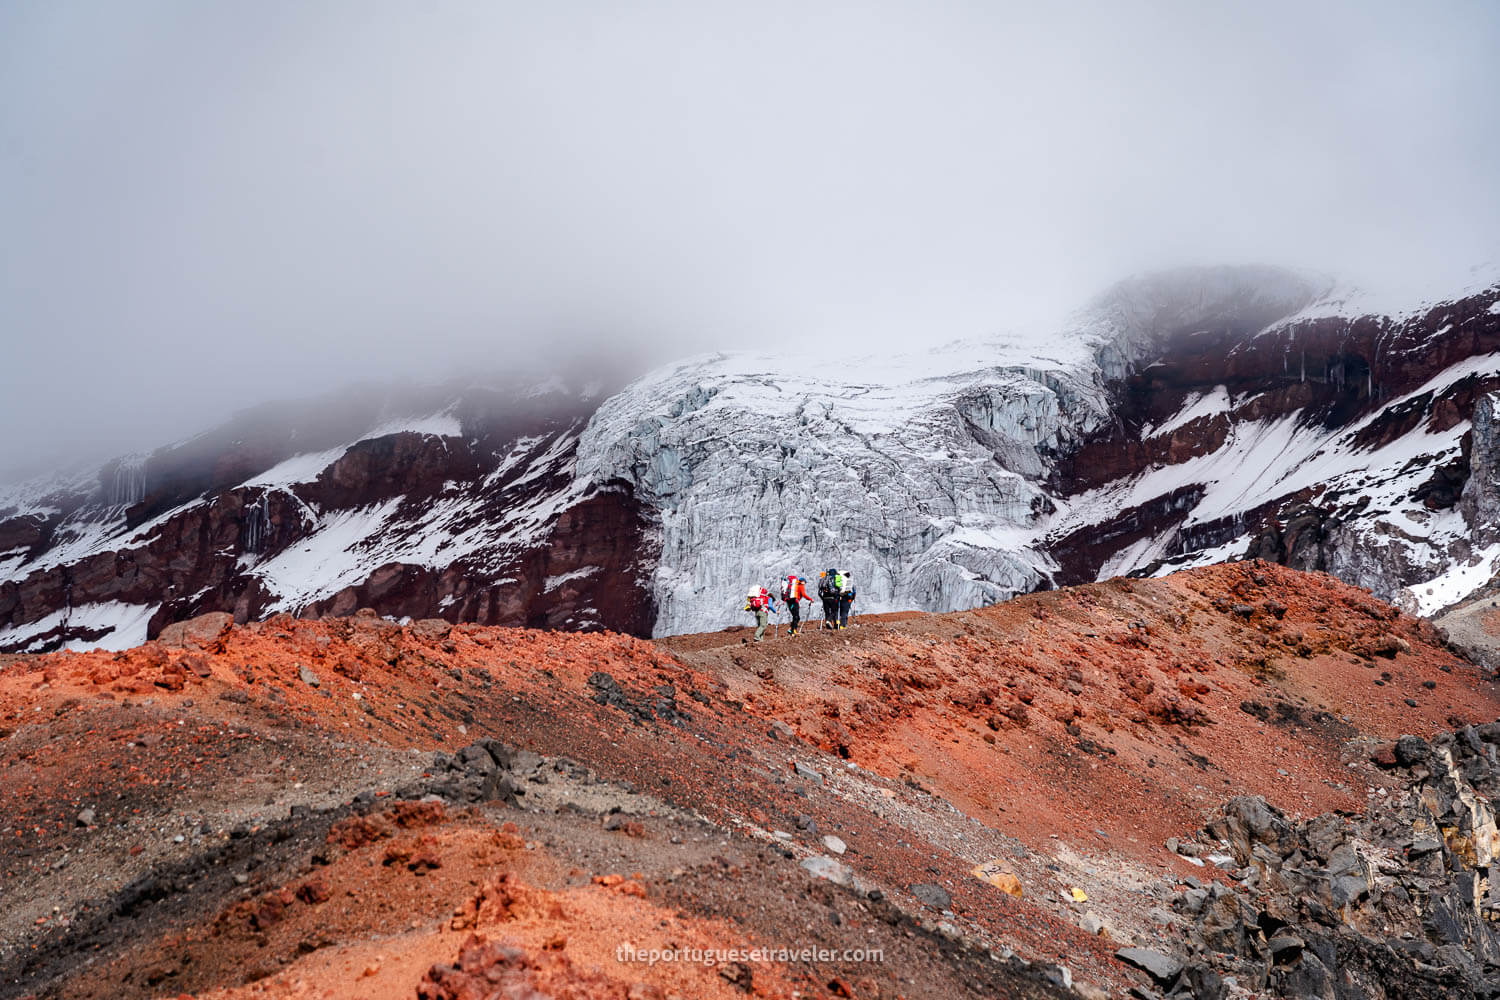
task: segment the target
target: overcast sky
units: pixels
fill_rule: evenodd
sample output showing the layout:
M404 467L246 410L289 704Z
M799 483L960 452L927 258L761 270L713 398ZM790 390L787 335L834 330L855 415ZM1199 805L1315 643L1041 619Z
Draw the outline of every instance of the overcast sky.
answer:
M1013 3L740 3L266 2L0 0L0 470L151 446L200 430L244 405L370 377L450 374L594 352L602 343L641 367L691 351L758 344L831 366L841 350L983 335L1074 305L1125 274L1178 263L1288 262L1375 283L1418 282L1494 258L1500 218L1500 2Z

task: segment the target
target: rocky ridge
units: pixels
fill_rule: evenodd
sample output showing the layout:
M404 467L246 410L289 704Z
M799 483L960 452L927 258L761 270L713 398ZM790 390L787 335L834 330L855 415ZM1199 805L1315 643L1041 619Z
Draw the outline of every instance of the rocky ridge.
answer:
M488 975L573 984L582 996L1065 996L1298 994L1319 968L1292 962L1290 934L1338 981L1358 965L1341 920L1384 947L1411 932L1397 981L1465 989L1455 944L1483 973L1487 945L1427 921L1380 924L1402 895L1437 912L1483 878L1484 813L1461 811L1490 793L1489 737L1500 701L1489 674L1452 653L1436 629L1328 576L1249 562L1033 594L976 612L860 618L858 628L749 645L743 630L662 640L350 616L235 624L223 613L178 624L138 649L8 657L0 674L0 782L11 804L0 845L8 905L0 915L0 996L410 997L420 990L458 992ZM643 947L880 946L883 960L732 960L720 966L622 961L614 951L626 942ZM1232 896L1245 922L1242 951L1222 947L1215 916ZM1333 893L1354 900L1327 925L1313 903ZM1447 853L1416 846L1428 814ZM1330 963L1320 933L1342 948Z

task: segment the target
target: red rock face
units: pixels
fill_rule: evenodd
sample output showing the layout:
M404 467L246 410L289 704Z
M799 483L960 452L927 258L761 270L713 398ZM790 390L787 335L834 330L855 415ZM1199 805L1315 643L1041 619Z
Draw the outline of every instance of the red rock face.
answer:
M242 623L282 609L310 617L346 614L365 606L391 616L648 634L655 608L643 583L655 558L648 515L622 484L580 491L571 482L573 447L594 403L578 399L471 390L456 399L404 401L419 413L446 407L462 434L399 430L361 439L350 428L380 425L381 400L348 400L351 409L308 430L291 418L255 414L185 446L156 453L138 467L106 466L97 483L59 492L43 511L0 520L0 551L22 552L43 564L0 585L0 632L12 631L0 650L42 650L110 635L79 608L120 605L151 608L145 639L171 623L210 611L225 611ZM310 551L307 578L316 577L329 554L352 564L344 587L299 595L283 592L287 577L298 583L297 563L278 580L265 567L300 558ZM324 451L330 455L326 466L303 471L304 482L263 482L256 479L287 458ZM374 524L370 537L341 539L331 547L320 533L363 518ZM92 541L75 560L52 553L82 532Z
M387 616L420 618L440 615L451 620L484 624L573 629L597 626L636 635L649 635L655 610L648 592L629 575L655 559L644 513L626 492L619 490L599 494L562 512L544 541L525 550L506 572L511 583L487 581L481 569L465 561L437 570L392 563L377 568L370 577L304 609L304 617L343 616L361 607L377 608ZM564 584L548 590L547 581L571 576Z
M1353 437L1354 448L1369 452L1410 435L1445 431L1473 418L1478 399L1500 387L1500 365L1475 365L1471 375L1392 405L1453 366L1500 351L1500 315L1490 310L1498 295L1494 289L1399 321L1384 317L1333 317L1284 323L1262 332L1252 324L1222 330L1182 331L1165 338L1156 353L1114 388L1117 419L1056 464L1052 486L1063 496L1073 495L1158 468L1174 466L1219 450L1235 426L1296 416L1300 424L1338 430L1369 418ZM1048 550L1060 562L1059 585L1093 580L1110 557L1133 543L1181 528L1181 536L1168 555L1221 544L1247 532L1258 535L1248 554L1308 570L1333 570L1324 539L1328 526L1361 514L1334 499L1303 488L1216 522L1187 524L1196 501L1188 484L1053 541ZM1456 505L1468 478L1469 434L1464 434L1462 458L1434 467L1415 495L1429 511ZM1193 419L1165 434L1152 436L1149 429L1170 420L1195 395L1222 387L1234 402L1230 411Z

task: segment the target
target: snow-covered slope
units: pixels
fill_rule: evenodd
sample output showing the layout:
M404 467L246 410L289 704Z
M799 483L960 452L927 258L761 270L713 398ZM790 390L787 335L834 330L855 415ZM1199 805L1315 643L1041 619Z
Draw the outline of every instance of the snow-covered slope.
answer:
M1470 448L1489 436L1470 427L1484 394L1500 385L1500 268L1467 275L1460 295L1427 294L1421 307L1394 310L1391 315L1365 314L1350 305L1371 298L1336 288L1249 336L1211 330L1174 338L1147 365L1123 378L1116 393L1116 426L1070 458L1056 482L1062 494L1048 549L1071 569L1062 578L1167 570L1247 555L1329 572L1426 612L1453 602L1460 581L1489 574L1477 556L1496 531L1495 510L1457 502L1465 485L1477 496L1493 496L1494 488L1469 475Z
M0 493L0 651L91 645L118 647L139 643L167 622L208 610L229 610L241 619L283 612L298 614L345 613L370 604L397 616L436 615L500 623L644 630L651 612L635 563L652 552L640 514L620 492L573 476L577 437L600 396L550 380L542 385L466 386L434 389L440 409L411 408L412 400L387 400L332 427L314 412L268 429L247 418L203 437L83 475L32 482Z
M1462 295L1433 294L1375 315L1360 308L1373 300L1315 274L1262 267L1188 269L1127 279L1056 328L819 366L745 354L698 357L651 372L613 396L554 379L345 394L308 409L273 407L169 448L0 492L0 650L131 644L188 615L226 609L242 620L274 613L344 614L364 605L392 615L668 634L737 624L746 587L838 565L857 580L860 611L970 608L1034 589L1126 573L1144 574L1249 555L1334 574L1428 612L1458 600L1500 570L1500 449L1494 416L1500 384L1500 274L1467 275Z

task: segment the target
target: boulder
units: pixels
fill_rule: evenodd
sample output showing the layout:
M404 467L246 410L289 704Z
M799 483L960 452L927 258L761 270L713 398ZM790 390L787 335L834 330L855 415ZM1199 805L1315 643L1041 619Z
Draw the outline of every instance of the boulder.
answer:
M465 770L482 775L487 775L496 770L499 765L494 756L486 746L481 743L474 743L459 750L458 758Z
M420 619L411 625L411 632L416 638L426 641L440 641L448 638L451 632L452 625L445 620L437 618Z
M824 780L822 774L815 769L799 761L793 761L793 771L800 778L817 783L822 784Z
M1132 947L1121 949L1116 952L1116 957L1127 964L1146 972L1161 986L1168 986L1175 982L1183 969L1183 964L1179 959L1150 949Z
M211 612L165 626L157 638L163 645L176 648L206 649L213 645L233 625L233 615L223 612Z
M1243 864L1251 863L1254 845L1263 844L1279 856L1286 856L1295 845L1291 826L1280 811L1271 806L1261 796L1238 796L1231 799L1224 808L1224 817L1216 826L1215 832L1228 841L1236 859Z
M1398 764L1405 767L1414 767L1428 760L1431 755L1431 747L1427 742L1419 737L1411 735L1403 735L1396 742L1394 749L1394 755Z
M853 872L848 866L822 855L816 855L805 859L800 863L801 867L815 877L823 879L844 887L851 887L853 883Z

